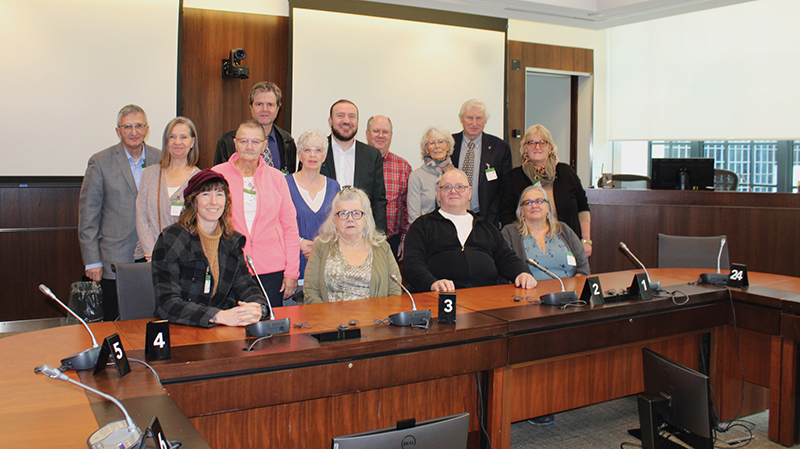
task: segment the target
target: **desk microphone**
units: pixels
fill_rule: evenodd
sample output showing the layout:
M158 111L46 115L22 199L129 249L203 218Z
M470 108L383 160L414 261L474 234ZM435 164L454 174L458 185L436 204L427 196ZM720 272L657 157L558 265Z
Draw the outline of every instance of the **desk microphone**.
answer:
M431 321L431 310L429 309L418 311L417 310L413 296L399 280L395 274L391 274L390 278L402 288L408 295L411 299L412 303L412 311L401 312L391 315L388 317L390 324L398 326L427 326Z
M717 263L717 273L704 273L700 275L700 284L711 284L722 285L727 284L729 275L721 273L721 259L722 253L726 243L726 237L722 236L720 240L720 246L718 254Z
M39 284L39 290L51 298L78 320L84 326L91 337L93 345L92 348L87 349L71 356L61 360L61 368L65 370L71 369L78 370L94 369L97 363L101 348L98 344L94 335L84 320L57 298L49 288L43 284Z
M291 325L290 318L276 320L273 311L269 298L257 273L252 257L249 255L245 255L246 261L252 270L265 297L269 312L269 318L249 325L245 327L247 336L262 337L269 335L276 335L290 332Z
M629 250L627 246L624 242L619 242L619 248L637 265L643 269L647 278L651 291L659 291L661 288L660 282L652 282L648 272L644 264Z
M542 304L559 306L578 301L577 293L573 291L566 292L563 282L560 277L543 266L533 259L531 258L526 258L526 262L531 265L542 271L553 278L559 280L561 287L561 292L555 292L543 295L540 298Z
M107 424L96 431L87 439L88 449L144 449L146 442L145 436L132 419L127 411L118 400L113 397L74 380L63 374L60 370L47 365L39 365L33 371L38 374L43 374L51 378L69 382L98 395L112 402L123 412L125 419L112 422Z

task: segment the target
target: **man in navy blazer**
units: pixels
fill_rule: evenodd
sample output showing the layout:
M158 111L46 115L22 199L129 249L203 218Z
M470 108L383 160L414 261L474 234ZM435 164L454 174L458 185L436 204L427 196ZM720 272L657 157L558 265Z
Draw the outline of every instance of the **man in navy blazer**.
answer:
M348 100L339 100L331 106L329 121L331 132L329 139L329 149L326 159L321 166L320 173L336 180L342 187L351 186L363 190L369 198L376 227L380 231L385 233L387 229L386 212L386 195L383 170L383 159L379 150L355 139L358 129L358 110L354 103Z
M119 143L95 154L90 158L81 187L79 202L79 238L86 276L93 281L100 282L104 300L104 320L113 321L118 315L115 275L111 268L112 263L131 263L145 256L138 244L138 236L136 230L136 200L139 182L144 167L158 163L161 157L161 151L144 143L149 131L146 114L140 106L129 105L122 108L118 114L116 133L120 139Z
M512 159L510 147L505 141L498 137L483 132L488 116L485 104L481 100L473 99L467 101L463 104L459 113L459 118L463 127L463 131L453 135L455 141L454 148L451 158L455 165L469 176L473 194L469 205L469 209L499 228L499 217L500 201L508 175L512 169ZM473 145L473 153L472 170L465 170L464 164L469 158L469 145Z

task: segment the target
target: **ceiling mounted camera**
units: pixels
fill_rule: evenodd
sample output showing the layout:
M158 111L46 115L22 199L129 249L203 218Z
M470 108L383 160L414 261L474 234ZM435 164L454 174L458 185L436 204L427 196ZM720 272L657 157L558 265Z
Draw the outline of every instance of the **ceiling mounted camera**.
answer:
M246 59L246 53L244 49L239 48L230 50L229 59L222 59L222 77L224 78L249 79L249 68L247 67L241 66L241 60Z

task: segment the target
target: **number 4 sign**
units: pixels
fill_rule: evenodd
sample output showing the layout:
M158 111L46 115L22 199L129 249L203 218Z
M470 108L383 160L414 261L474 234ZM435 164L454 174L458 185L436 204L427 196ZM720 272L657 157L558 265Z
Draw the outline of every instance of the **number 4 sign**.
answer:
M145 353L149 361L166 360L171 359L171 350L170 341L169 324L167 320L162 320L147 323L146 332Z

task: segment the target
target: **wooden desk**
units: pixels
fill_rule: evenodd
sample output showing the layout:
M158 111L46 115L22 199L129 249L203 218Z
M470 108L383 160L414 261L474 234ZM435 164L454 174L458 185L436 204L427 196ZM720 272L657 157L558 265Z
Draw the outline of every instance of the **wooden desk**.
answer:
M691 297L685 305L662 299L563 310L512 300L513 295L536 297L560 289L557 281L544 281L531 291L507 285L458 291L458 321L456 325L433 324L429 330L391 327L371 321L411 307L407 297L397 297L276 309L277 318L290 317L293 324L306 322L314 328L292 328L290 333L257 343L252 353L241 350L249 344L243 329L218 327L209 330L171 324L173 359L153 363L164 384L163 390L134 363L134 373L122 379L81 374L82 380L120 398L134 398L167 392L211 447L328 447L332 436L394 425L397 420L412 417L424 419L460 412L471 412L469 448L479 447L475 373L488 373L488 428L495 448L508 447L511 422L641 392L641 347L649 347L687 365L698 369L702 338L710 338L710 372L723 420L732 418L740 403L741 377L735 355L734 311L745 373L745 411L750 412L770 408L770 438L789 446L796 440L794 398L783 398L796 384L796 341L800 341L800 320L794 315L800 279L750 272L751 288L732 290L731 299L726 288L686 285L705 270L650 270L651 278L672 290L674 286ZM0 375L0 429L13 436L55 426L66 447L79 447L96 427L86 395L72 387L32 374L32 367L42 363L57 364L59 359L91 345L88 337L77 325L0 339L0 354L7 360L18 346L28 348L17 369L4 362ZM130 357L143 358L145 320L94 324L100 338L118 331ZM310 334L329 330L352 319L358 320L363 336L359 339L319 344ZM601 274L604 290L628 288L636 271ZM415 294L418 308L438 312L436 293ZM64 423L45 418L54 407L70 416ZM581 291L584 278L565 279L566 289ZM53 406L27 399L36 395L48 397ZM43 446L52 439L40 431L36 436Z

